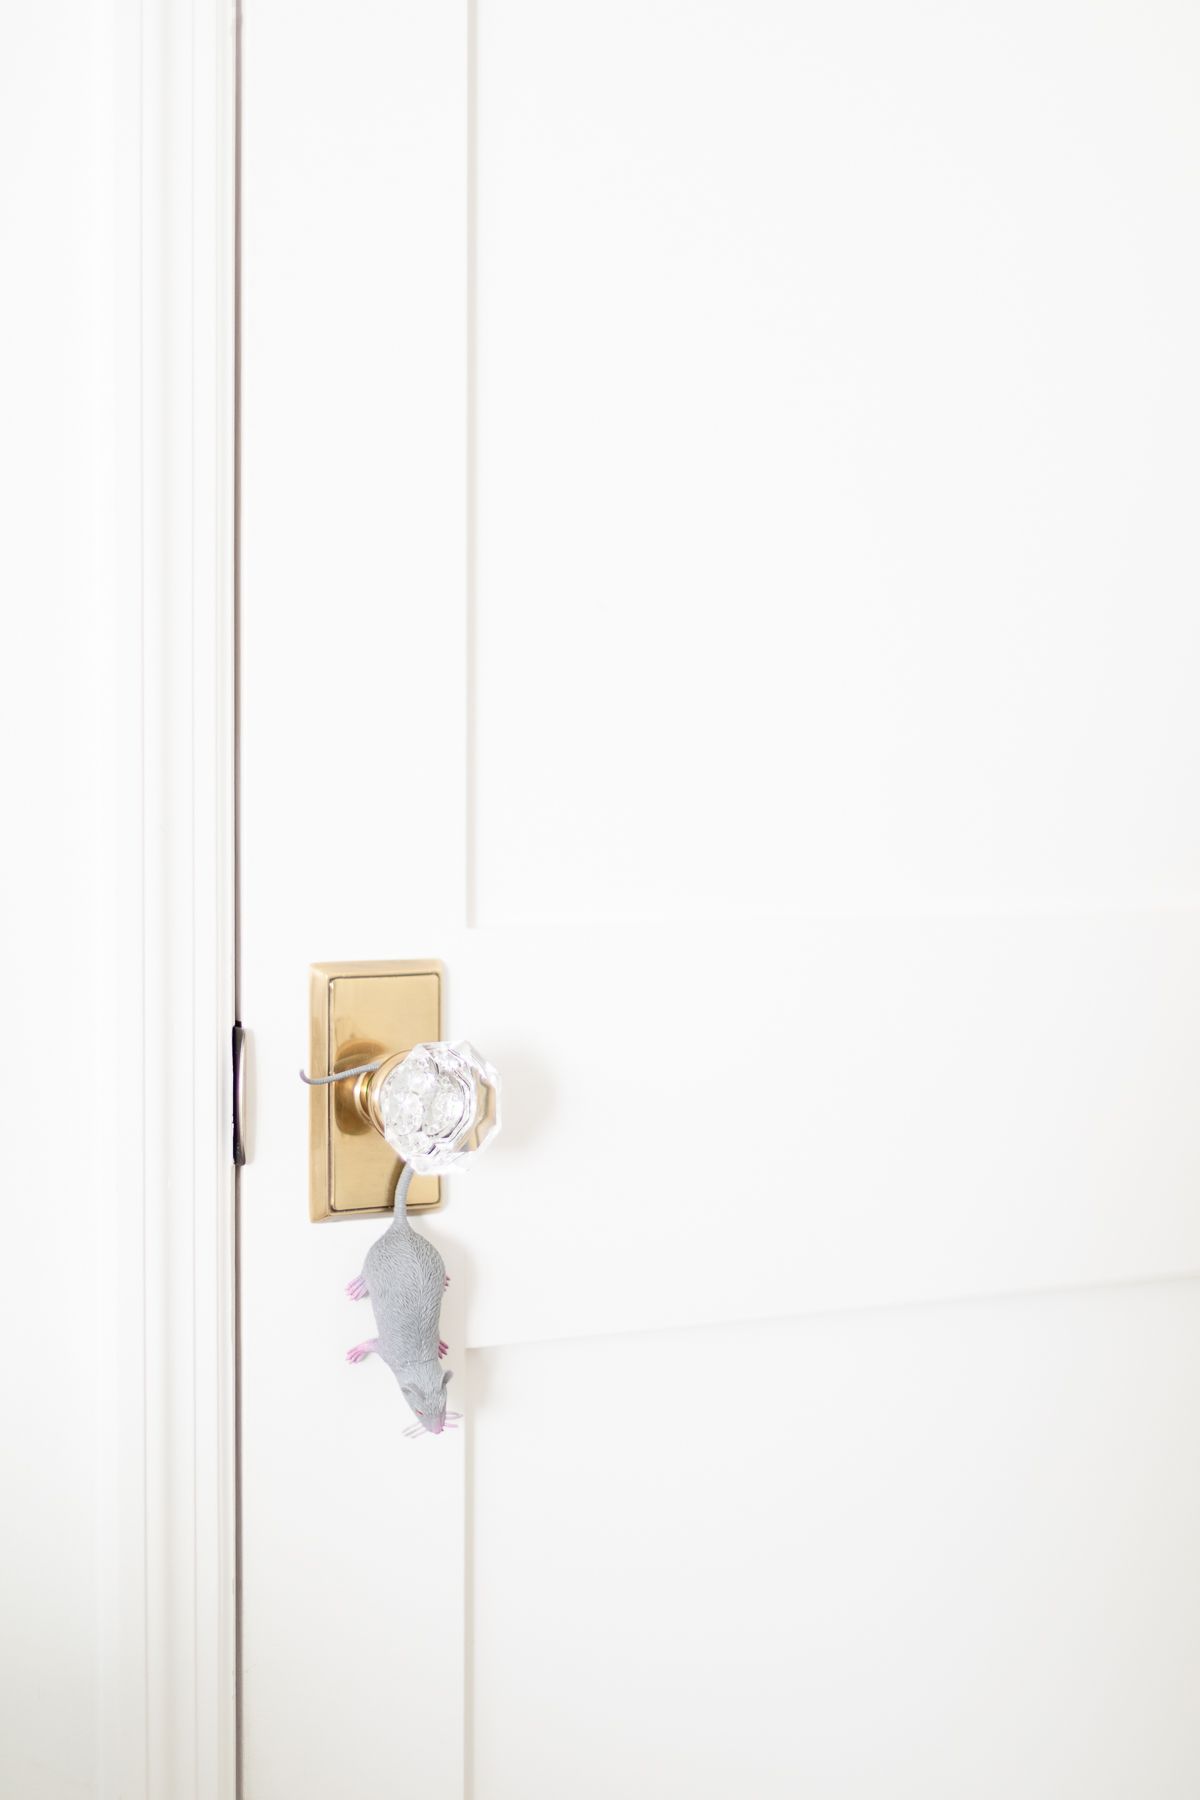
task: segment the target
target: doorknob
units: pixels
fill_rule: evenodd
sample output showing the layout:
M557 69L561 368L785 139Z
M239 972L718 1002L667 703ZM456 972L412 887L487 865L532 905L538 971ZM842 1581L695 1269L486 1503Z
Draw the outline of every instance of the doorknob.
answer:
M496 1072L467 1041L456 1043L424 1043L386 1058L374 1071L363 1071L357 1078L353 1095L359 1111L414 1173L433 1173L448 1169L482 1148L499 1129L499 1084Z
M499 1131L499 1082L495 1070L469 1043L441 1041L442 968L433 962L315 964L310 971L310 1119L310 1217L314 1220L387 1215L404 1163L404 1198L408 1211L424 1210L440 1204L440 1174L481 1150Z

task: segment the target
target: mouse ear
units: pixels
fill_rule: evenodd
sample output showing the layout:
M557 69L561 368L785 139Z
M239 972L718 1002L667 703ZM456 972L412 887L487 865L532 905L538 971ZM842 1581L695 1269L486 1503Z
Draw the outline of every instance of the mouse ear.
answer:
M444 1389L452 1378L454 1373L452 1370L448 1370L443 1374L441 1387Z

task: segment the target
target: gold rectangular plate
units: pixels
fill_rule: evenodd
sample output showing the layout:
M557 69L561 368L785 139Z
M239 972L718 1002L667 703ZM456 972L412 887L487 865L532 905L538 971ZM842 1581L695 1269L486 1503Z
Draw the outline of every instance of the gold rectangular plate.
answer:
M441 965L436 962L349 962L312 965L310 972L310 1075L317 1076L369 1062L441 1037ZM392 1209L394 1191L402 1165L388 1144L360 1115L354 1101L354 1080L310 1089L310 1219L385 1217ZM427 1210L440 1204L440 1180L433 1176L417 1176L409 1188L407 1211Z

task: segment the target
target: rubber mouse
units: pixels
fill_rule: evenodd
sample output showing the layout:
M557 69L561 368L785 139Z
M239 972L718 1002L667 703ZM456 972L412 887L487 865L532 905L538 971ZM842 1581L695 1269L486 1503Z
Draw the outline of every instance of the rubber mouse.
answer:
M346 1285L351 1300L370 1299L379 1335L349 1349L346 1360L356 1364L372 1354L379 1355L395 1375L417 1422L405 1435L440 1434L460 1416L446 1413L446 1388L454 1373L440 1366L448 1347L440 1336L440 1311L444 1290L450 1284L442 1257L432 1243L414 1230L408 1220L405 1201L414 1170L406 1164L396 1187L394 1217L389 1227L368 1250L360 1275Z

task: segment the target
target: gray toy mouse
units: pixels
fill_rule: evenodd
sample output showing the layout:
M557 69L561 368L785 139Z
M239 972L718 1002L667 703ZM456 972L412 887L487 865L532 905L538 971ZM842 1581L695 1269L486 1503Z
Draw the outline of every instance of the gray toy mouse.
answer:
M374 1352L391 1368L418 1423L405 1433L415 1437L424 1432L439 1435L460 1416L446 1413L446 1387L454 1372L442 1370L440 1360L449 1348L439 1336L440 1306L449 1281L442 1258L434 1246L408 1224L405 1201L414 1170L406 1163L398 1181L393 1222L367 1253L360 1276L348 1283L346 1293L355 1301L369 1296L380 1335L348 1350L347 1362L358 1363Z

